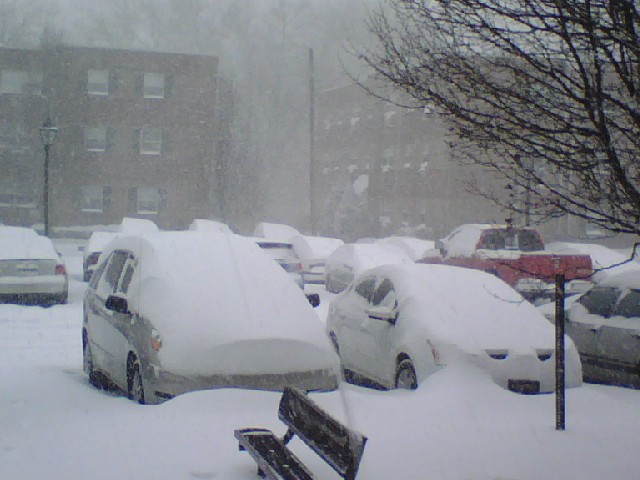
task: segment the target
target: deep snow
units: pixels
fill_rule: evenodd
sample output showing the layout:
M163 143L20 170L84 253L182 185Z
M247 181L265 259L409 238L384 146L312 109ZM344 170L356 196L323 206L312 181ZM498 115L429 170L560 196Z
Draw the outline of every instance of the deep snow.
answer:
M233 389L190 393L158 406L140 406L119 395L95 390L83 375L80 334L82 311L81 255L73 245L60 245L72 276L69 304L48 308L0 305L0 480L115 479L256 479L255 464L247 453L238 451L233 429L245 426L264 426L282 434L285 428L277 419L278 394ZM554 395L522 396L501 389L482 373L463 366L452 366L432 376L415 392L398 391L380 392L344 384L339 392L312 395L318 403L369 437L358 478L364 480L413 479L472 480L596 480L607 479L636 480L640 471L640 390L587 384L567 391L567 431L555 431ZM318 478L334 479L338 476L296 438L290 445ZM324 317L330 295L321 290L324 303L316 311Z

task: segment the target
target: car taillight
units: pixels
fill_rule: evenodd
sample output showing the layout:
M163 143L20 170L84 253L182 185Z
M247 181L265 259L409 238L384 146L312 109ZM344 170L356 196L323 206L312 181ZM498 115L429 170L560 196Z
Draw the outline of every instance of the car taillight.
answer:
M553 350L547 349L538 349L540 350L536 350L537 355L540 361L545 361L549 360L552 356L553 354Z
M99 253L92 253L87 259L87 265L93 265L98 263L99 255Z
M153 350L158 351L161 349L162 345L162 339L158 331L154 329L153 329L151 333L151 346Z
M503 360L507 358L509 353L507 350L495 349L488 349L484 351L486 351L487 355L493 359L498 360Z
M60 275L67 276L67 273L66 268L64 264L57 264L55 268L55 275Z
M301 263L297 263L295 266L295 272L298 273L302 273L303 271L303 265Z

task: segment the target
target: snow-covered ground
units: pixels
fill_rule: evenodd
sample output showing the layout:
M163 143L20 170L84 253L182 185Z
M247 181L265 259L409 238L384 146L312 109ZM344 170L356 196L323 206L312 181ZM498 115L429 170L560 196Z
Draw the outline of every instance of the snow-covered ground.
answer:
M0 480L141 479L157 480L202 479L257 479L255 465L247 453L239 451L232 431L241 426L263 426L282 434L286 428L277 419L278 395L274 393L233 390L195 392L174 399L159 406L140 406L114 393L106 393L90 387L82 370L81 339L82 305L81 254L73 243L59 245L72 275L69 304L48 308L0 305ZM565 480L638 479L640 470L640 391L589 384L567 391L566 431L555 431L555 396L521 396L501 389L482 373L460 365L444 369L424 382L417 392L396 391L380 392L344 384L338 392L312 395L320 405L369 437L358 477L363 480L418 479L431 478L445 480ZM320 479L336 479L337 475L296 438L289 445ZM321 291L324 302L316 311L323 318L331 295Z

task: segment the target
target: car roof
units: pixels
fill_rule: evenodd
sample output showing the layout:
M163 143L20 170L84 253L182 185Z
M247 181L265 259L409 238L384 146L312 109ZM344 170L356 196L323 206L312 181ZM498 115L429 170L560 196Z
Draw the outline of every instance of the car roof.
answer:
M0 259L6 260L17 259L45 259L49 260L60 259L50 239L44 236L40 235L32 229L23 227L0 225Z
M622 288L640 289L640 264L637 269L625 271L605 277L598 285L603 286L608 286Z

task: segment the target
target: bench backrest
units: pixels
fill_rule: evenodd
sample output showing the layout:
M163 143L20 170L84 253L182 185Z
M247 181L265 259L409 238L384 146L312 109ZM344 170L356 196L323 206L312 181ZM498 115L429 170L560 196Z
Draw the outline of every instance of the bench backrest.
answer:
M284 391L279 406L279 419L289 427L290 431L294 433L343 477L347 480L351 480L355 478L367 439L366 437L356 431L350 430L319 407L302 391L286 387Z

